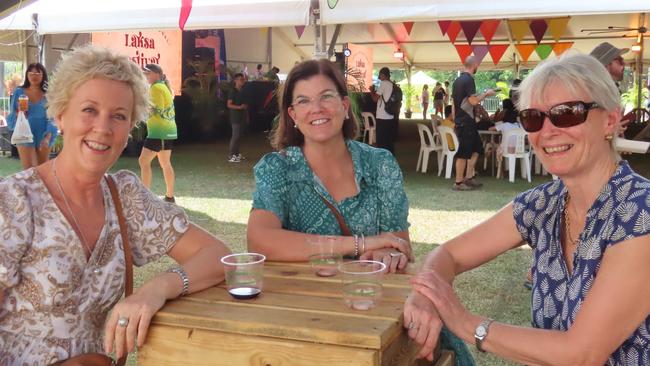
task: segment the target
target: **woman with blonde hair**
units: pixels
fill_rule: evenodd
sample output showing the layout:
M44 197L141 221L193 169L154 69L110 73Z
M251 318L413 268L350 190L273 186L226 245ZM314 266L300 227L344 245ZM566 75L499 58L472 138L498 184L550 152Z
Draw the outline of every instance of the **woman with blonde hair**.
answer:
M430 350L435 344L442 324L468 343L475 343L478 350L525 364L545 365L648 365L650 358L650 222L650 181L634 172L626 161L620 159L613 144L620 121L618 89L602 64L590 55L568 54L560 58L543 62L520 85L519 117L532 145L547 171L560 178L522 193L491 218L437 248L427 256L422 270L413 280L414 288L406 303L404 313L410 336ZM533 249L531 317L533 327L512 326L471 312L461 303L451 284L458 274L480 266L506 251L520 247L526 242Z
M215 237L191 223L183 209L159 200L141 183L135 174L123 170L106 177L107 172L119 157L127 142L129 133L135 122L146 117L149 111L148 85L140 69L126 57L104 48L88 46L67 54L59 64L50 87L48 113L64 133L66 141L58 157L47 163L0 180L0 344L0 364L4 366L33 365L48 365L87 353L106 354L113 352L118 358L144 344L151 318L168 300L215 285L223 280L223 269L218 259L230 252L227 247ZM140 266L168 255L180 264L169 271L161 273L144 283L131 295L121 300L125 284L127 243L135 265ZM126 233L120 230L119 216L124 218ZM115 188L117 198L111 194L111 186ZM123 216L115 212L121 205ZM129 237L125 243L121 235Z

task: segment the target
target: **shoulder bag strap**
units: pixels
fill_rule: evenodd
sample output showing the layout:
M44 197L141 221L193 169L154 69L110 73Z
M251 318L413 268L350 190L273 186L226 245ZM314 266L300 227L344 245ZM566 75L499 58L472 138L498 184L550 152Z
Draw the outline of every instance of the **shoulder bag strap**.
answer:
M353 236L352 232L345 222L345 220L340 212L325 198L321 195L320 194L318 195L326 206L331 210L335 217L340 227L341 231L344 236Z
M113 177L107 174L105 177L111 193L112 198L116 211L124 250L126 271L125 280L125 297L127 297L133 293L133 262L132 253L128 237L126 224L118 191ZM116 366L124 366L126 361L126 355L116 362Z

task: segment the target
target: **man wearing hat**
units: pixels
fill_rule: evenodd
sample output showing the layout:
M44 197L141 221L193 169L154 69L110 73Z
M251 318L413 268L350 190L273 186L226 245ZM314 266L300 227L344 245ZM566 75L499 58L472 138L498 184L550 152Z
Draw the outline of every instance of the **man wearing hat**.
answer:
M606 68L618 87L618 82L622 81L624 73L625 65L622 55L628 52L628 48L619 49L608 42L603 42L593 49L590 54L592 56L599 60Z

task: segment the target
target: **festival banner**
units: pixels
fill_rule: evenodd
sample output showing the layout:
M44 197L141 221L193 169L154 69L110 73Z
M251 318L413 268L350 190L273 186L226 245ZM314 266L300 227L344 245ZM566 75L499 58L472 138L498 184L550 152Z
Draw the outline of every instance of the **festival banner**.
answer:
M554 18L548 20L548 27L551 34L557 43L564 34L568 25L568 23L571 18L569 17L565 17L561 18Z
M548 27L547 23L545 19L533 19L535 20L530 20L530 29L537 43L540 44L543 39L544 36Z
M476 34L481 26L482 21L460 21L460 24L466 38L469 44L471 44Z
M462 63L464 64L467 57L468 57L472 54L473 50L472 51L472 46L467 44L456 44L454 45L460 58Z
M510 44L500 44L496 45L490 45L489 50L489 52L493 61L494 65L497 65L505 52L508 48Z
M478 59L479 65L483 60L484 58L487 54L489 50L489 45L479 45L475 44L471 46L473 51L474 56Z
M300 39L305 29L305 26L303 25L298 25L300 26L295 26L295 28L298 39Z
M181 4L181 8L179 18L179 28L184 31L185 25L188 19L192 9L192 0L182 0Z
M501 22L501 20L495 19L489 19L487 20L483 20L481 26L480 25L480 30L486 42L486 43L490 44L491 41L497 29Z
M552 44L544 43L543 44L539 44L535 49L535 51L541 60L545 60L551 53L553 49L553 48Z
M346 59L347 70L346 71L346 83L351 90L360 89L363 91L369 91L369 87L373 84L372 78L373 66L373 49L370 47L349 43L347 43L347 48L351 52L350 56ZM364 85L360 86L357 79L363 80Z
M558 56L559 56L569 49L573 46L574 42L558 42L553 45L553 51L557 57Z
M537 46L536 44L517 44L515 46L521 57L524 62L528 61L528 60L530 56L535 50Z
M460 22L456 21L452 21L450 25L447 29L447 34L452 43L455 43L457 37L461 29Z
M403 22L403 24L409 36L410 36L412 29L414 25L414 22Z
M451 24L451 21L438 21L438 24L440 28L441 32L443 36L446 35L447 31Z
M521 42L530 29L529 25L528 20L508 20L508 24L510 28L512 36L517 43L521 43Z
M180 30L160 31L144 31L134 30L132 31L106 32L92 33L91 38L92 44L106 47L127 56L140 67L142 67L149 63L161 66L171 85L173 91L176 95L180 95L181 88L182 46L182 33Z

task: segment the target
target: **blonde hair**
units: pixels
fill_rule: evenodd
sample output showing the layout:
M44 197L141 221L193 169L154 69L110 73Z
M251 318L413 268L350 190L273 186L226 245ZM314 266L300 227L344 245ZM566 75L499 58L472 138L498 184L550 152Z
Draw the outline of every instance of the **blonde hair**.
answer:
M150 112L150 106L149 85L140 68L126 56L120 55L113 51L103 47L88 45L65 54L57 66L49 85L47 96L48 100L47 113L50 118L54 118L62 113L66 109L73 94L81 85L92 79L101 78L124 82L131 87L134 97L134 104L131 119L132 127L136 122L146 120Z

